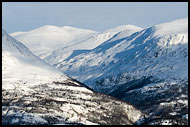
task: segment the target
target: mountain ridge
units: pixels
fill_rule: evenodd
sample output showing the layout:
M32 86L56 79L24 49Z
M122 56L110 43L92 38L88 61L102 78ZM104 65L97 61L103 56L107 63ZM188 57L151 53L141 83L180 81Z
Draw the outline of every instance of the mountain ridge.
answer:
M135 33L128 37L120 39L121 40L112 41L110 40L97 47L92 51L91 51L87 54L77 56L71 61L68 61L64 63L63 68L67 67L67 63L70 65L74 65L75 63L71 62L73 61L80 62L82 66L86 65L81 63L83 61L86 63L88 63L87 66L91 66L95 64L96 65L98 59L100 59L99 61L102 63L109 64L109 60L114 63L119 60L123 60L124 56L130 57L137 57L134 59L140 59L143 54L146 56L143 57L153 57L149 54L147 55L143 52L147 52L146 54L151 51L153 51L152 53L151 54L156 56L155 60L159 58L156 58L167 50L171 52L173 52L177 48L184 47L181 45L184 45L185 50L187 47L186 43L187 45L188 38L187 34L180 34L182 33L167 35L162 38L158 37L155 38L155 36L152 32L154 31L154 27L152 27L139 32ZM96 59L96 62L92 61L88 64L89 59L88 59L90 55L91 59ZM149 47L151 47L158 51L154 51L152 49ZM126 64L122 63L124 64L120 64L125 66ZM81 65L76 64L77 65L76 67ZM141 44L138 42L142 42ZM137 53L136 55L133 53ZM126 54L131 54L131 56L130 55ZM81 62L77 61L80 60ZM137 68L139 67L134 66ZM94 72L93 70L90 71ZM176 24L175 21L174 24ZM168 41L165 40L169 39L168 40ZM89 56L86 55L90 54L89 55ZM116 66L115 63L114 66ZM187 23L186 21L185 24ZM91 58L94 57L96 58ZM68 63L70 62L71 64ZM66 70L68 69L63 69ZM71 71L73 70L68 70ZM122 71L117 71L120 72Z

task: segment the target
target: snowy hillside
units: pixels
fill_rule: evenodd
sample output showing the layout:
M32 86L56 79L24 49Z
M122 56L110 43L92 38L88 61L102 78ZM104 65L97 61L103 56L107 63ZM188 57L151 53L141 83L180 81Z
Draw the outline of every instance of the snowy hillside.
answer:
M63 64L57 67L64 71L67 74L79 80L88 84L88 85L92 84L103 77L110 76L115 76L123 72L129 77L139 78L143 76L154 76L161 79L167 79L165 78L174 79L174 78L181 79L187 79L187 63L188 57L187 53L188 39L188 19L183 19L159 25L154 26L135 33L130 36L116 40L113 38L102 44L96 48L86 54L82 54L73 58L68 61L61 63Z
M43 57L45 54L45 57L48 53L73 44L86 39L97 33L97 32L89 30L82 29L66 26L60 27L51 25L47 25L35 29L31 31L25 32L19 32L11 33L10 35L17 39L19 41L26 45L26 46L30 48L30 49L35 55Z
M149 117L145 114L131 105L125 102L109 96L92 91L87 87L79 82L66 76L61 72L57 70L50 66L34 55L32 53L28 48L8 35L3 29L2 32L2 76L2 121L3 125L20 125L53 124L61 124L66 125L70 124L74 125L89 124L109 124L113 125L124 124L132 124L139 121L144 116Z
M109 39L114 35L117 33L98 33L100 34L96 34L89 38L85 40L79 42L75 44L69 45L71 46L65 46L65 47L58 50L53 51L53 52L48 54L48 55L45 56L47 57L40 57L44 60L51 65L55 65L63 63L61 62L66 60L68 60L74 57L75 56L79 55L83 53L85 53L92 49L96 47L105 41Z
M124 37L124 34L119 33L109 40L105 42L91 51L74 57L56 66L68 75L79 80L79 81L83 82L94 90L111 95L128 101L149 114L164 119L159 123L166 123L169 119L169 124L178 124L180 120L183 124L187 124L187 117L183 117L188 115L188 97L187 92L188 82L188 18L185 18L147 28L128 36ZM154 124L158 124L158 121L154 120ZM120 34L123 36L119 38Z
M12 82L19 80L27 80L31 79L32 80L36 78L37 79L47 79L45 80L51 79L55 79L57 76L57 78L62 75L64 75L62 72L57 70L50 66L46 63L34 55L33 54L30 50L21 43L17 41L11 37L3 30L2 31L2 61L3 67L2 65L3 75L3 81L9 81L11 78ZM11 86L6 86L6 88L9 87L13 87ZM24 76L22 75L25 74Z

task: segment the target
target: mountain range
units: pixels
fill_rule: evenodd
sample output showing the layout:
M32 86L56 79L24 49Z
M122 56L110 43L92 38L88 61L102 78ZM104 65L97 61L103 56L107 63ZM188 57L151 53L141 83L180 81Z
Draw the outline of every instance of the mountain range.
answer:
M10 103L17 102L19 106L17 108L24 109L22 105L25 98L24 93L30 93L31 99L38 100L35 93L39 93L44 98L51 98L50 107L54 107L53 103L60 104L69 108L70 112L77 111L73 107L61 102L57 102L55 98L64 99L65 102L65 97L59 97L64 93L59 94L61 90L70 89L66 93L70 98L66 100L69 104L73 96L77 102L74 106L78 105L76 109L84 107L87 114L83 116L78 114L83 113L83 109L72 116L67 111L65 121L61 118L58 124L62 121L72 123L83 124L173 124L188 124L188 32L188 17L157 25L147 28L142 28L132 25L125 25L110 29L103 32L98 32L90 30L80 29L67 26L61 27L47 25L27 32L19 32L11 33L11 38L3 29L2 33L3 57L2 55L3 68L3 89L4 100L3 105L7 101ZM132 105L132 109L130 113L113 115L115 113L124 112L124 108L120 111L114 108L120 105ZM7 92L19 91L22 87L22 93L16 100L8 100ZM101 106L109 104L109 108L114 110L112 113L108 108L103 112ZM91 107L89 110L87 104L83 105L80 98L90 103ZM38 116L49 124L49 120L41 116L38 111ZM55 114L61 112L59 105L57 109L53 109ZM133 115L126 115L134 113L138 116L134 118ZM116 119L117 116L123 116L120 120ZM85 92L78 89L79 88L85 89ZM50 116L54 119L58 119L58 117ZM85 97L90 95L90 100ZM33 104L33 100L27 103ZM10 108L5 106L6 111ZM3 117L8 119L7 114ZM50 117L48 113L44 116ZM40 103L35 101L35 105ZM41 111L40 108L34 109ZM92 117L97 115L96 119ZM108 114L109 110L112 114ZM94 107L91 106L95 103ZM90 110L92 107L93 111Z
M148 115L142 112L130 104L113 97L96 92L92 90L88 87L81 83L65 75L60 71L54 68L46 63L36 56L25 46L10 36L2 29L2 65L3 63L2 72L3 75L2 80L2 121L3 125L30 125L43 124L47 125L52 124L74 125L93 124L110 124L114 125L121 124L133 124Z

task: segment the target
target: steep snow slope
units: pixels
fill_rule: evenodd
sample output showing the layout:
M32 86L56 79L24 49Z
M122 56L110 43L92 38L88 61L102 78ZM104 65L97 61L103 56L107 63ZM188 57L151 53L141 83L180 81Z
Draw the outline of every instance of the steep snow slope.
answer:
M128 101L147 113L151 116L151 120L146 122L149 124L188 124L188 117L184 117L188 115L188 89L187 91L188 83L188 19L185 18L162 24L151 27L135 33L131 35L117 39L120 33L117 34L112 38L86 54L82 54L62 63L62 64L57 67L70 76L79 80L85 83L93 89Z
M3 29L2 31L2 76L2 121L3 125L12 124L34 125L35 124L132 124L141 119L144 115L148 116L139 110L135 108L131 105L125 102L109 96L98 93L92 91L87 87L80 83L66 76L61 72L53 68L34 55L30 51L28 48L8 35Z
M39 79L39 80L44 79L48 80L57 78L62 75L63 75L64 78L64 74L60 71L57 70L50 66L46 63L34 55L33 55L31 51L21 43L12 38L3 30L2 31L2 61L3 67L2 65L3 75L3 81L7 81L12 80L12 82L19 80L30 80L33 82L32 80ZM6 88L8 87L12 87L14 86L10 86L11 84L10 85L5 83L5 84L2 85L8 85Z
M44 60L48 63L55 66L58 66L63 63L61 62L67 61L78 55L83 54L81 53L86 53L95 48L104 42L108 40L113 38L118 39L128 36L138 31L142 30L141 28L136 26L130 25L123 25L125 26L121 26L114 28L113 28L101 33L93 35L93 36L87 39L74 44L69 46L67 46L59 50L54 51L46 57L43 57ZM118 35L117 36L117 37L114 36Z
M117 40L113 38L104 43L86 54L82 54L73 58L68 61L62 63L62 65L56 66L66 73L83 82L88 83L88 85L92 84L96 81L107 76L115 76L121 73L121 72L125 72L128 77L132 77L139 78L143 76L154 76L161 79L172 78L182 79L187 78L187 59L188 31L188 19L183 19L159 25L154 26L150 28L135 33L128 37Z
M38 28L31 31L25 32L18 32L10 34L12 36L18 40L19 41L23 43L28 47L30 48L30 49L35 55L43 57L45 54L45 56L50 52L57 50L66 46L68 46L78 42L84 40L97 33L97 32L89 30L82 29L70 27L68 26L59 27L51 25L47 25Z
M113 33L114 32L110 33L102 33L96 34L85 40L79 42L75 44L73 44L69 46L65 46L65 47L58 50L56 50L42 58L44 60L48 63L52 65L59 64L63 63L61 62L63 61L71 59L71 58L80 54L85 53L101 44L102 43L107 40L114 36L117 33Z
M120 36L118 36L118 40L119 39L123 37L122 34L125 34L125 37L130 35L138 31L142 30L141 28L136 26L130 25L122 25L124 26L119 26L115 28L110 29L95 35L94 35L90 38L85 41L81 42L80 45L82 48L83 49L93 49L95 48L104 42L110 39L116 35L116 34L120 33Z

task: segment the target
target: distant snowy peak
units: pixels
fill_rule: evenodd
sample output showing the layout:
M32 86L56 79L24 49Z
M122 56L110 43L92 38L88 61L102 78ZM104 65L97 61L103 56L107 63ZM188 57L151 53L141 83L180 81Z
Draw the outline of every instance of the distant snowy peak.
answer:
M106 41L117 35L117 39L118 39L129 36L134 33L142 30L141 28L133 25L122 25L124 26L119 26L105 31L100 33L95 34L86 40L82 41L77 44L74 44L70 47L76 47L76 46L81 49L93 49L100 45Z
M154 39L158 39L160 41L157 41L157 45L162 47L166 47L179 44L183 44L188 43L188 18L183 18L185 19L180 19L165 23L157 25L154 26L144 30L140 33L138 34L140 35L144 35L144 36L148 35L147 39L154 38Z
M156 40L158 41L152 41L157 45L162 47L166 47L174 45L188 43L188 18L183 18L185 19L180 19L165 23L153 26L149 28L137 31L138 32L131 32L132 34L131 33L130 35L130 30L124 30L115 35L114 37L110 39L107 43L112 42L116 41L123 38L124 39L130 40L130 38L136 38L140 41L137 41L139 45L143 44L143 43L147 42L152 39ZM105 43L101 45L105 45L106 43ZM131 35L133 36L130 36Z
M70 30L70 31L73 30L79 30L88 32L97 33L98 33L98 32L91 30L79 28L68 26L64 26L60 27L61 29Z
M126 31L139 31L143 29L137 26L131 25L122 25L120 26L106 30L105 32L104 30L104 33L113 32L120 32L125 30Z
M75 56L85 53L90 52L88 51L92 50L100 45L105 42L109 40L115 36L117 35L117 39L118 39L129 36L130 35L142 29L140 28L135 26L129 25L124 25L126 26L122 26L115 28L111 29L106 32L98 33L93 35L85 40L79 41L78 42L68 46L66 46L58 50L55 50L52 52L40 55L40 58L44 59L46 62L52 65L57 65L62 64L65 60L67 61ZM65 26L64 26L65 28L72 29L72 28ZM114 39L116 39L115 37Z
M10 35L17 39L19 41L25 44L34 54L43 58L47 57L48 55L57 50L60 50L65 48L73 50L88 49L92 49L98 46L120 32L121 32L118 36L118 38L120 38L128 36L138 31L142 30L141 28L131 25L125 25L110 29L104 32L100 33L90 30L76 28L68 26L64 26L60 27L51 25L47 25L43 26L27 32L19 32L11 33Z
M108 40L113 37L116 33L114 32L109 32L107 33L102 33L96 34L86 40L80 42L80 43L72 45L72 46L76 47L77 45L80 50L80 48L83 49L90 49L88 50L96 48L98 46L104 42Z
M90 30L75 28L67 26L60 27L51 25L46 25L27 32L18 32L10 34L12 36L18 40L19 41L23 43L28 47L30 48L30 49L34 54L39 56L39 55L63 48L63 47L71 45L80 41L85 40L95 34L97 34L97 32Z
M154 31L154 36L156 37L160 37L169 35L184 34L188 34L188 18L182 18L184 19L180 19L165 23L153 26L151 29Z
M84 29L76 28L69 26L62 26L58 27L60 26L49 25L45 25L45 26L40 27L30 31L29 32L35 33L33 32L38 33L43 32L47 33L45 32L49 33L47 32L53 32L60 33L64 34L72 31L73 32L79 32L80 31L88 34L91 33L98 33L95 31Z
M110 38L109 42L112 41L113 41L123 38L127 37L133 34L134 33L138 32L144 29L141 28L133 25L121 25L123 26L119 26L105 31L104 33L112 33L114 35L113 38Z
M91 51L87 53L76 56L68 61L64 62L57 67L64 71L67 74L87 84L93 84L94 82L104 78L107 76L117 76L122 72L127 73L128 77L137 78L152 76L156 76L160 79L183 79L187 78L187 60L188 56L187 52L188 46L188 18L184 19L178 20L154 26L134 33L129 36L118 37L122 32L115 35L109 40L103 43Z
M54 51L49 53L43 54L39 56L41 58L51 65L55 65L60 64L64 61L67 60L72 59L72 57L79 55L83 53L86 53L91 50L95 48L111 38L116 34L114 33L99 33L101 34L96 34L85 40L81 41L76 44L73 44L69 46L65 46L64 48L57 50Z

